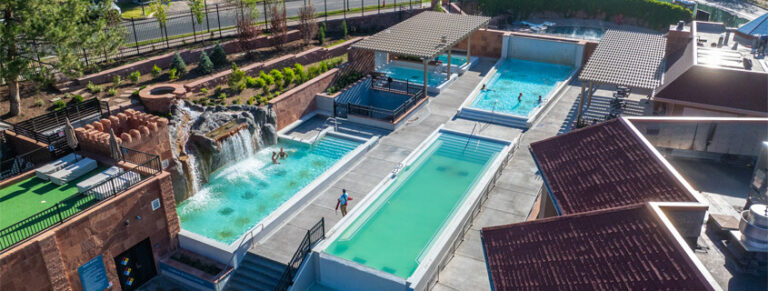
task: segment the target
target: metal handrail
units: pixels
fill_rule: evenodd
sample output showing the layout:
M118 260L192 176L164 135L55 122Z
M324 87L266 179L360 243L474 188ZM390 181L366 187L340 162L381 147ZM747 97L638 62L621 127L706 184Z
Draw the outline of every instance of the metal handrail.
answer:
M274 290L281 291L287 290L293 283L293 278L295 275L294 264L297 271L303 263L306 256L311 250L312 245L325 238L325 230L324 217L321 217L320 221L319 221L307 231L299 246L289 262L278 283ZM315 234L318 230L322 230L321 235L317 240L313 241L312 234Z
M245 237L250 235L251 239L250 240L244 239L243 239L230 257L226 265L217 275L217 277L219 277L229 269L232 265L231 263L235 256L238 250L243 246L244 242L249 241L247 242L252 242L253 238L254 238L253 231L254 231L256 227L261 226L260 232L264 229L263 223L259 223L258 225L246 233Z

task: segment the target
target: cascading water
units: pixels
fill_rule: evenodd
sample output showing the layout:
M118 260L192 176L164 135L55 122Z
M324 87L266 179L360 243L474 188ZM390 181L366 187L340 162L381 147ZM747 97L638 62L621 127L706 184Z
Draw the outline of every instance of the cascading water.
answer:
M220 142L219 167L224 166L224 165L246 159L252 156L255 152L252 136L248 130L239 130L236 134L224 139Z
M195 155L189 154L191 155L187 155L187 161L189 169L188 173L190 184L192 187L192 193L198 193L200 189L202 183L201 176L202 178L201 171L201 167L199 164Z

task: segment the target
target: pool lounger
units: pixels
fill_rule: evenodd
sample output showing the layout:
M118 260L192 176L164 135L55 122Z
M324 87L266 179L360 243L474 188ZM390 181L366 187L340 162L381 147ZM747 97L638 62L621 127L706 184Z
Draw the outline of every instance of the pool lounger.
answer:
M84 192L98 185L119 174L123 173L123 169L117 166L113 166L87 179L77 183L78 193Z
M75 163L67 165L67 166L54 173L49 175L50 181L55 184L59 185L63 185L86 174L87 173L97 168L97 163L95 160L88 158L84 158Z
M115 177L112 181L114 188L110 187L101 187L93 188L89 190L94 196L97 200L102 200L108 197L113 194L125 189L134 184L140 181L140 175L134 172L123 172L123 173Z
M70 164L76 162L74 161L82 159L82 156L74 154L75 153L70 153L62 158L47 164L36 169L36 177L44 180L49 181L50 180L49 175L60 170Z

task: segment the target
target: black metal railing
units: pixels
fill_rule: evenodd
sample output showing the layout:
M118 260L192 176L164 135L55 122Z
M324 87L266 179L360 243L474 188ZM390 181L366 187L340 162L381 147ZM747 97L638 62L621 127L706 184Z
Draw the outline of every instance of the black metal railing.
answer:
M378 76L371 80L371 89L387 91L393 93L410 96L408 99L395 109L384 109L369 105L364 105L351 103L347 103L347 114L353 114L386 121L394 122L422 100L426 95L424 94L423 87L415 86L411 82L393 79L382 81L383 76Z
M52 156L47 148L39 148L20 155L18 155L6 160L0 161L0 181L20 174L31 170L38 166L51 160Z
M145 154L149 158L134 167L103 182L85 191L69 197L48 208L0 230L0 251L3 251L49 228L62 223L68 219L96 204L104 202L129 189L134 185L161 172L161 167L159 157L155 155Z
M325 231L324 218L321 218L314 226L307 231L298 248L289 262L278 283L275 290L280 291L285 291L293 284L293 280L298 270L310 252L313 245L325 237Z

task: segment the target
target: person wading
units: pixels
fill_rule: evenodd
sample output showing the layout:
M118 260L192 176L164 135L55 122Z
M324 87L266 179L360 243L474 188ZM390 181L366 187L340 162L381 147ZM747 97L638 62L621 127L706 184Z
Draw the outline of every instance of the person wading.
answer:
M347 213L347 208L348 202L349 200L353 200L347 193L345 189L342 189L342 194L337 200L336 211L338 211L339 207L341 208L342 216L345 216Z

